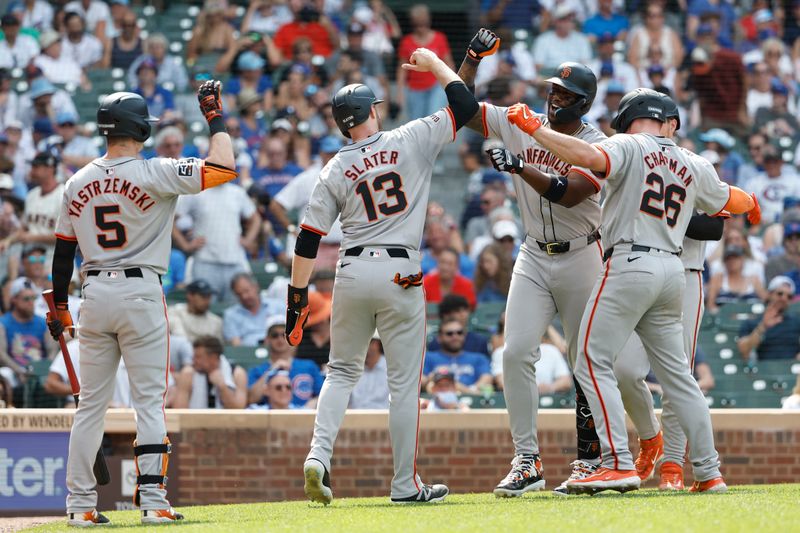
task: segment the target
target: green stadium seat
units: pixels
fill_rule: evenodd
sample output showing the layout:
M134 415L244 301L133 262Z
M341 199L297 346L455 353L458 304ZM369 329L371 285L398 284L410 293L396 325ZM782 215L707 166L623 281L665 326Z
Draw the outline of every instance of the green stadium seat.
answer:
M224 353L227 359L232 363L238 364L247 370L263 363L267 360L268 354L267 349L263 347L233 346L225 346Z
M280 275L286 276L288 274L286 270L282 268L275 262L262 260L252 260L250 263L250 267L253 275L262 290L269 287L274 279Z
M489 302L478 305L471 316L470 323L472 328L490 332L496 329L500 316L505 310L506 302Z

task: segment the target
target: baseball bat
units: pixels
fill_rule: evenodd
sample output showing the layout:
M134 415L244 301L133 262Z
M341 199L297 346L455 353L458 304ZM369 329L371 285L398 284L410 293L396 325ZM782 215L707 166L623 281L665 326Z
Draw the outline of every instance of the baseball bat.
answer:
M77 408L79 402L80 384L75 372L63 333L58 339L63 356L73 395L75 402ZM107 485L110 481L110 474L105 459L102 448L98 448L97 453L93 467L93 471L98 485ZM48 308L52 316L57 317L54 298L52 289L43 290L42 294L48 306Z

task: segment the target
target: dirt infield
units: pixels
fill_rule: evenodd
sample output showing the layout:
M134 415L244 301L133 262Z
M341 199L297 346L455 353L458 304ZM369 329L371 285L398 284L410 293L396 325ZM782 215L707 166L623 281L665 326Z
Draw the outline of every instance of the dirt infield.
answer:
M19 531L31 527L59 520L63 520L64 516L41 516L39 517L0 517L0 533L7 533Z

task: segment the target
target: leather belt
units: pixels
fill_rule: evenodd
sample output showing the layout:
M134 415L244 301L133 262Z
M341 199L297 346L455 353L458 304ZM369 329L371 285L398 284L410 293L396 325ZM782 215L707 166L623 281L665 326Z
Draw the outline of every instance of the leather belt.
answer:
M630 247L632 252L650 252L651 250L660 251L665 253L669 253L673 255L679 256L680 254L676 252L671 252L664 250L647 246L632 244ZM614 251L614 247L609 248L611 249L606 250L603 256L603 261L608 260L612 255Z
M402 258L409 259L409 255L407 250L402 248L386 248L385 250L390 257L395 258ZM359 246L345 250L344 255L347 256L356 257L361 255L366 248Z
M550 255L556 255L565 253L571 250L576 250L589 245L600 239L600 233L597 229L589 235L568 241L544 242L536 241L540 249Z

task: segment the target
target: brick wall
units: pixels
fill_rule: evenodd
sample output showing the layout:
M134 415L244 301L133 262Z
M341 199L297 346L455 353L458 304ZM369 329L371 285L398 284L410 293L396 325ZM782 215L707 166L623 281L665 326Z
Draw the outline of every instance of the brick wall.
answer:
M225 412L212 412L199 417L197 412L181 417L180 430L170 435L176 446L179 487L169 487L176 504L195 504L270 501L302 498L302 467L311 437L313 414L289 413L249 413L233 416ZM422 417L418 466L425 482L447 482L453 492L488 492L507 471L513 452L507 427L507 414L503 411L476 411L463 414L427 414ZM800 417L775 410L753 411L720 410L714 413L717 446L723 462L723 473L730 484L796 482L800 477ZM336 443L333 478L335 496L386 496L393 471L386 414L365 413L348 415ZM540 414L540 443L548 489L567 478L574 451L574 419L569 411L547 411ZM636 436L630 432L631 447L636 454ZM691 480L691 473L687 467L687 480Z

